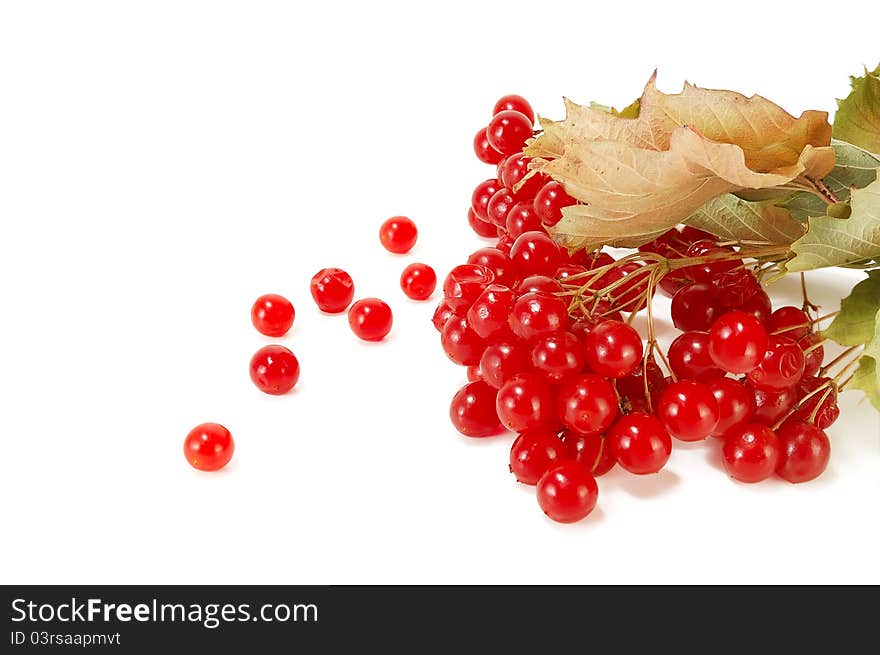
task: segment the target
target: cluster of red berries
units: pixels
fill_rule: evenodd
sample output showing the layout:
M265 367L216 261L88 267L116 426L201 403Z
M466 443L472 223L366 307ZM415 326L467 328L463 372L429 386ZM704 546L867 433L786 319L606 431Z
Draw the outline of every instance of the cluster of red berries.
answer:
M692 228L674 229L641 248L642 254L616 261L604 251L568 253L554 242L543 228L560 221L562 208L575 202L557 183L530 172L521 148L532 134L533 111L521 96L506 96L497 103L488 127L478 132L473 145L479 160L498 166L498 177L476 186L468 220L478 236L498 238L494 247L480 248L447 275L434 319L444 351L453 362L468 368L468 383L454 395L449 413L456 430L469 437L488 437L509 430L518 434L511 447L509 465L517 481L536 486L539 505L550 518L562 522L580 521L594 509L599 494L596 479L617 465L637 475L659 472L671 455L672 437L687 442L722 437L725 467L734 479L754 483L775 473L792 482L807 481L823 472L831 449L823 429L838 416L834 381L818 376L824 352L806 311L787 306L772 312L769 297L733 249L718 246L713 236ZM658 288L673 296L671 316L682 333L661 357L669 370L665 374L654 358L655 342L646 343L625 318L645 309L653 296L651 253L669 260L682 259L681 266L659 279Z
M348 319L351 330L359 338L366 341L381 341L389 334L393 321L393 314L388 304L377 298L363 298L353 303L355 289L352 277L341 268L326 268L313 275L310 284L310 291L314 301L321 311L328 314L336 314L348 311ZM282 395L292 391L300 378L300 364L291 350L282 345L272 344L260 348L252 357L250 363L250 378L259 390L270 395ZM184 453L188 462L198 470L213 471L222 468L230 461L234 451L234 441L228 429L218 423L205 423L197 426L187 436L184 443ZM251 321L256 330L265 336L276 338L285 336L293 325L295 317L294 305L286 298L277 294L266 294L257 299L251 308ZM405 216L396 216L384 221L379 232L380 242L390 253L407 254L416 243L418 231L414 222ZM405 268L400 278L400 286L406 296L414 300L427 300L435 291L437 280L434 270L424 263L412 263Z

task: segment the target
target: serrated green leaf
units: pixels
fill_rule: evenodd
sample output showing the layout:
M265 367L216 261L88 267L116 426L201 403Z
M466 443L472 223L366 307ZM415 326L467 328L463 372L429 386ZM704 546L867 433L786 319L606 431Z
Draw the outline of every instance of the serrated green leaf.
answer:
M711 200L682 222L709 232L725 240L759 241L777 244L790 244L804 235L804 226L792 217L788 210L777 206L772 201L748 202L739 198L732 194L725 194Z
M833 137L844 140L871 152L880 154L880 65L872 72L866 71L863 77L851 77L851 91L847 98L838 101L838 106L833 125Z
M832 145L836 158L835 167L823 180L827 187L842 201L847 201L850 196L850 187L863 188L875 180L880 163L880 159L862 149L843 141L833 140ZM796 219L805 220L811 216L819 216L826 213L826 206L824 201L812 193L803 191L792 194L777 204L789 210Z
M866 344L874 338L877 330L876 318L880 309L880 270L868 271L868 277L854 286L850 294L841 301L841 308L839 313L824 332L825 336L843 346L852 346Z
M849 389L858 389L864 392L875 409L880 413L880 369L877 368L877 359L863 355L859 361L859 365L847 387Z
M797 255L785 265L789 272L805 271L830 266L841 266L864 260L880 258L880 180L876 180L864 188L855 190L851 196L852 213L849 219L837 219L826 216L813 217L809 219L809 225L807 233L793 244L791 250Z

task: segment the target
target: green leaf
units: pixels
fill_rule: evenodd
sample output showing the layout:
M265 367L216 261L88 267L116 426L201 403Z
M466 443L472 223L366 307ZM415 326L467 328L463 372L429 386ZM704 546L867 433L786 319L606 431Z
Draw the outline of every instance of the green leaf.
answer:
M871 339L867 343L859 361L859 368L855 371L849 387L860 389L865 392L874 407L880 412L880 366L877 365L880 361L880 311L874 316L874 331Z
M876 318L880 308L880 269L867 272L868 278L856 284L849 295L841 301L841 308L839 313L824 332L825 336L843 346L852 346L866 344L874 338L877 330Z
M880 258L880 180L876 180L864 188L853 191L850 200L852 211L849 219L839 219L823 216L809 218L808 232L793 244L791 249L797 255L785 265L789 272L805 271L830 266L841 266L867 260Z
M849 143L833 140L832 144L836 159L835 167L823 180L827 187L842 201L847 201L850 196L850 187L863 188L875 180L880 162L879 158ZM812 216L819 216L826 213L826 206L824 201L813 193L802 191L789 196L776 204L789 210L794 217L803 221Z
M880 411L880 369L877 368L877 359L863 355L859 361L859 365L847 387L849 389L858 389L864 391L871 403L877 411Z
M725 240L757 241L778 244L790 244L804 235L804 226L792 217L788 210L777 206L772 201L748 202L739 198L732 194L726 194L712 199L690 216L685 219L683 223L709 232Z
M838 106L833 125L833 136L838 139L845 140L870 152L880 153L880 65L872 72L865 71L865 75L861 77L851 77L852 90L846 99L838 100Z

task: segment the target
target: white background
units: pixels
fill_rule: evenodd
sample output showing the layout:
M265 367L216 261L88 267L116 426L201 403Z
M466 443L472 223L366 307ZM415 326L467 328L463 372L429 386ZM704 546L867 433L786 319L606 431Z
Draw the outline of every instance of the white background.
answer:
M544 115L559 116L562 96L623 106L635 97L656 66L662 90L676 92L684 81L769 96L796 115L806 108L834 110L834 98L847 95L848 76L879 60L872 2L848 3L846 20L806 3L737 2L720 17L711 3L460 3L308 3L154 2L7 2L0 8L0 331L0 581L7 583L192 583L879 582L880 423L858 392L844 395L828 473L810 485L735 485L718 469L716 444L677 447L664 473L642 479L615 472L600 480L600 506L586 522L556 526L540 513L532 489L516 484L507 470L508 436L479 442L458 436L447 420L448 402L465 373L447 362L430 321L434 303L407 302L396 284L401 269L411 261L426 261L441 274L481 245L464 220L472 187L493 172L473 158L470 140L500 94L522 92ZM286 294L298 309L295 327L284 341L301 358L302 378L294 393L277 399L257 392L246 373L250 355L267 341L249 325L250 302L265 291ZM310 276L323 266L342 266L355 277L358 296L381 295L395 309L395 328L386 343L371 346L355 340L344 316L320 316L307 293ZM182 458L182 440L190 428L207 420L229 426L238 446L232 464L217 475L196 472ZM379 222L399 212L415 218L421 238L410 256L390 256L377 243ZM815 298L830 312L860 274L831 272L809 275ZM782 282L773 297L796 299L796 279Z

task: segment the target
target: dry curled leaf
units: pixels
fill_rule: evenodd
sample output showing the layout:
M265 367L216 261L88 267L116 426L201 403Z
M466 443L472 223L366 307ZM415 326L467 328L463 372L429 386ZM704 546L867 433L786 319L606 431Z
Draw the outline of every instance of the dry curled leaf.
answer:
M687 85L681 94L668 95L657 91L653 76L639 101L637 118L629 118L566 101L566 119L558 122L541 119L543 133L527 146L526 154L533 157L532 167L553 177L583 204L563 210L564 219L553 231L570 248L588 242L613 242L624 237L627 245L636 245L682 221L716 196L743 189L764 189L785 185L801 175L820 179L834 167L834 154L830 146L831 129L825 112L809 111L796 119L760 95L749 98L733 92L708 90Z

